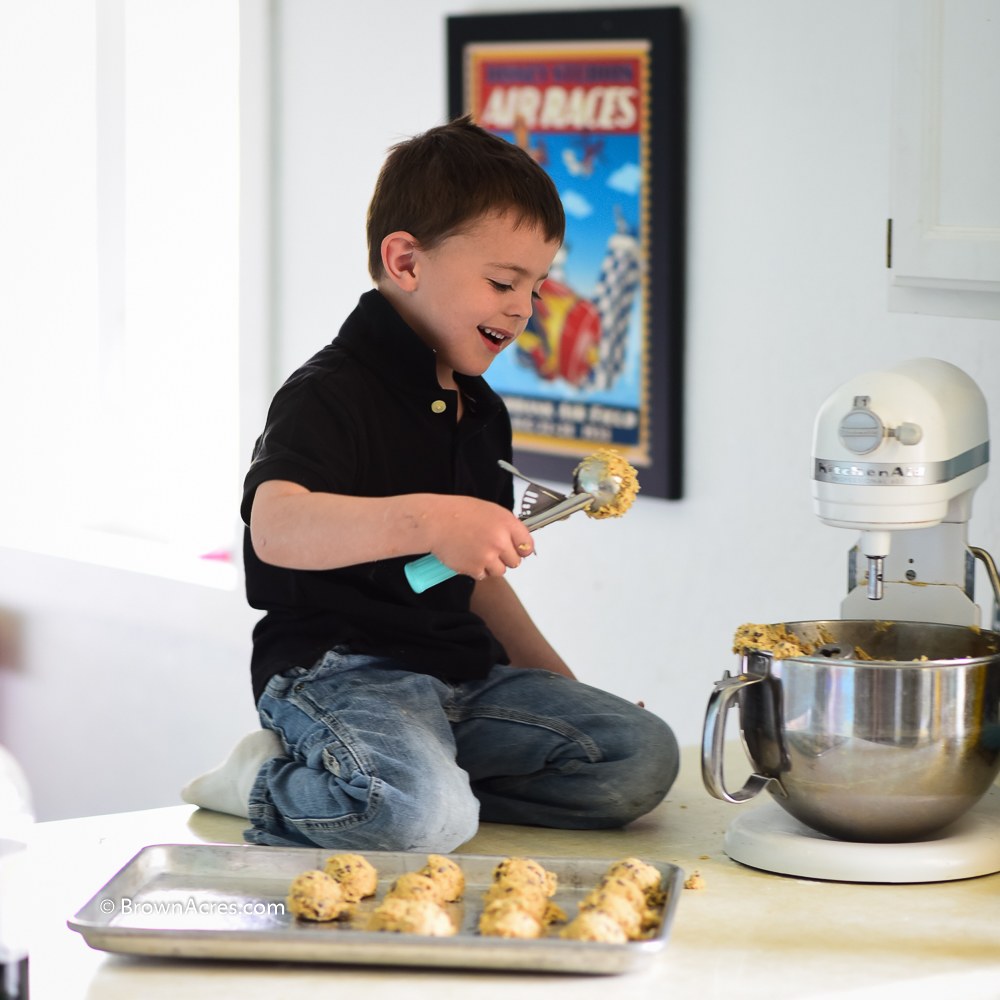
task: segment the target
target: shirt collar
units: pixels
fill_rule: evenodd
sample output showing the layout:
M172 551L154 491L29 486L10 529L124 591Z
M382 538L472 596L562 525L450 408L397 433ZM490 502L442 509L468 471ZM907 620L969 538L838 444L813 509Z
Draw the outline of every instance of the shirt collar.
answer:
M335 341L372 372L405 394L427 399L429 403L446 392L438 383L435 352L406 323L391 304L376 288L361 295L357 308L342 326ZM469 403L467 415L484 420L502 408L502 401L482 376L468 376L456 373L456 380Z

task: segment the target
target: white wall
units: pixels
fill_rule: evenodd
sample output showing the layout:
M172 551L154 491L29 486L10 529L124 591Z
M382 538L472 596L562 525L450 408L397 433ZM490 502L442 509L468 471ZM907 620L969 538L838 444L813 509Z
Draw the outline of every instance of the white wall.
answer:
M740 622L836 617L845 585L850 534L820 525L811 512L809 492L811 424L816 410L833 387L854 374L916 356L942 357L972 373L1000 415L1000 323L893 314L887 312L884 237L888 205L893 3L887 0L694 0L687 4L690 36L690 152L685 499L676 503L643 498L623 521L594 523L581 518L547 528L536 540L541 554L509 577L545 632L584 680L646 703L671 723L684 743L697 741L709 687L731 663L729 637ZM378 4L285 0L280 5L278 326L282 375L290 371L331 338L369 282L365 270L364 215L386 146L445 119L444 14L526 8L524 3L462 5L444 0L384 0ZM978 493L970 538L989 549L1000 549L996 474ZM548 0L530 9L574 8L609 4Z

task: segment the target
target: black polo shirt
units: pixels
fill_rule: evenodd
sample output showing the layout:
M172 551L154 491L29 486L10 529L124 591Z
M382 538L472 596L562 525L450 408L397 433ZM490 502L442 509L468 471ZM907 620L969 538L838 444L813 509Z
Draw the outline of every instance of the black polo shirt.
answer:
M434 354L378 291L366 292L333 341L293 374L276 394L246 478L241 513L248 526L256 487L268 480L288 480L314 491L366 497L381 497L412 493L465 494L513 508L513 480L496 465L499 458L511 459L511 426L503 403L482 377L455 376L463 395L463 419L457 422L457 393L439 387ZM248 528L243 541L248 603L268 612L255 628L251 669L255 701L272 675L296 666L309 667L333 646L396 658L414 671L449 678L472 679L485 677L495 663L509 663L506 653L482 620L468 609L475 581L461 574L418 595L409 586L402 568L414 555L323 571L289 570L265 564L254 553Z

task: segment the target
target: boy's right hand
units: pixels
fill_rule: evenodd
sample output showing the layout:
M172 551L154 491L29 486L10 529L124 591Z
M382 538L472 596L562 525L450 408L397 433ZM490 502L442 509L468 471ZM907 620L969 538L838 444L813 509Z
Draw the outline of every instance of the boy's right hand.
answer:
M435 497L435 502L427 517L430 551L443 563L457 573L470 576L477 580L503 575L507 568L516 568L523 558L534 551L531 535L523 523L508 510L497 504L471 497L439 495Z

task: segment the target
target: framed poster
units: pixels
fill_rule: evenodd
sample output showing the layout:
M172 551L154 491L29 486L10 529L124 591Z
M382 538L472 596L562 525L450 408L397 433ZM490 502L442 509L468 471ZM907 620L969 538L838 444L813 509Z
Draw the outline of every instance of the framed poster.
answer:
M449 17L449 117L469 113L483 127L524 148L553 178L566 211L566 235L525 332L492 365L486 378L505 401L512 420L516 464L528 475L567 483L578 460L602 445L614 446L639 470L643 494L675 499L682 495L682 447L684 124L683 21L678 7L619 10Z

